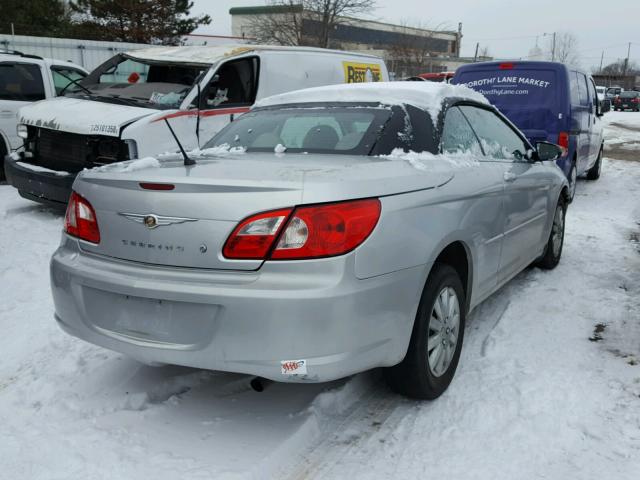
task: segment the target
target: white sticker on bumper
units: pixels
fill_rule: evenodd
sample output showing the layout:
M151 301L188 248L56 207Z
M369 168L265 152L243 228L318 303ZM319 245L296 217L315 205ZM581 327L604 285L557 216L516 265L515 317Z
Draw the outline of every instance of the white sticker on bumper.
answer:
M303 360L289 360L281 361L281 373L284 375L307 375L307 367L306 360L302 359Z

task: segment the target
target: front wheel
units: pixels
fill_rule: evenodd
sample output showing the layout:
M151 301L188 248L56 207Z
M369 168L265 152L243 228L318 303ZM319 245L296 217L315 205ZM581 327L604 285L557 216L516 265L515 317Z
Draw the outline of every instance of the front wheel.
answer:
M421 298L407 354L401 363L386 370L385 375L390 386L394 391L407 396L420 399L436 399L446 390L453 378L458 364L463 341L465 321L465 294L460 278L453 268L444 264L436 264L429 277Z
M536 261L536 266L543 269L554 269L558 264L561 257L563 247L565 226L566 206L566 201L561 197L556 207L552 227L546 247L542 256Z
M601 147L600 151L595 164L588 170L587 175L587 179L590 180L595 180L599 179L601 173L601 169L603 152L603 148Z

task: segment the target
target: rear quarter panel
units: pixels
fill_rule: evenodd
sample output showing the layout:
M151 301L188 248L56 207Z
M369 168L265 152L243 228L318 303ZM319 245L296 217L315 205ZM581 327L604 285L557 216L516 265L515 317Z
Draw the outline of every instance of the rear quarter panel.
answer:
M459 169L452 180L445 185L431 189L383 197L381 218L373 233L357 251L355 269L357 278L367 278L421 265L426 265L424 284L431 265L446 246L457 241L464 245L469 258L471 283L474 296L479 298L494 288L497 282L497 272L500 250L500 237L503 227L504 218L501 212L504 190L502 182L502 166L490 163L483 163Z

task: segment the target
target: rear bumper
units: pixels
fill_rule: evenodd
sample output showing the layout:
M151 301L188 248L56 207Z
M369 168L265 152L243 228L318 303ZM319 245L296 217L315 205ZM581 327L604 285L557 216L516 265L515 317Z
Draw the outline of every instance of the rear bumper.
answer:
M57 175L53 173L35 171L24 167L16 163L20 161L6 155L4 165L7 182L16 188L22 197L57 208L64 209L68 203L75 175L70 174L65 176Z
M396 365L406 353L420 295L427 273L426 265L364 280L357 279L353 273L355 254L329 259L299 262L266 262L259 271L245 272L201 271L193 269L174 269L119 261L80 252L76 241L65 236L51 263L51 282L57 322L65 331L87 341L128 355L146 363L164 363L257 375L277 381L300 382L319 382L333 380L376 367ZM282 374L281 361L306 360L307 375L295 376Z

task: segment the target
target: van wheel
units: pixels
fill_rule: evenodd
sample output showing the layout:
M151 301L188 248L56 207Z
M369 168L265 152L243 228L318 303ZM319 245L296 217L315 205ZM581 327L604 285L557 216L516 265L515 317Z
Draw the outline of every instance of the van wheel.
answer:
M592 168L588 170L587 175L587 179L590 180L595 180L599 179L601 173L601 169L603 152L603 148L601 147L600 151L597 158L596 162L592 167Z
M572 163L568 178L569 182L569 194L568 203L571 203L575 197L577 181L577 172L576 159Z
M549 270L555 268L558 264L560 260L562 252L564 239L565 223L566 210L567 204L563 196L561 196L556 207L552 227L547 244L543 254L536 262L536 266L540 268Z
M429 276L421 298L407 354L401 363L385 370L385 376L391 388L400 394L419 399L435 399L445 391L453 379L458 363L463 341L465 321L465 294L460 278L453 268L444 264L436 264Z

